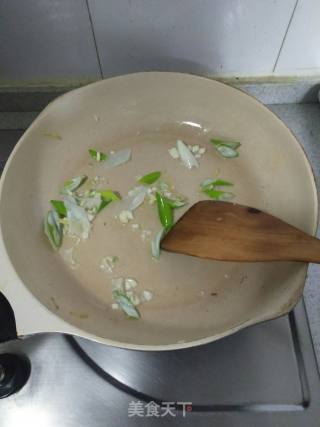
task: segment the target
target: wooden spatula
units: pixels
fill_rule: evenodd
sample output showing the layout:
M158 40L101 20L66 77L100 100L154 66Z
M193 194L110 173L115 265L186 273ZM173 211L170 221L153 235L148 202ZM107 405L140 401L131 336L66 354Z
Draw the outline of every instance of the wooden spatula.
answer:
M192 206L178 221L162 241L161 248L165 250L214 260L229 261L298 261L320 263L320 240L307 234L277 218L254 208L226 202L202 201Z

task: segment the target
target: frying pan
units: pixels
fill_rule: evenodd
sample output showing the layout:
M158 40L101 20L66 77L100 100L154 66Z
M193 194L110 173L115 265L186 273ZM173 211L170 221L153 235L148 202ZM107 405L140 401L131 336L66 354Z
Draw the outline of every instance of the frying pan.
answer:
M0 209L0 289L12 306L15 317L18 336L44 332L60 332L85 337L104 344L140 350L165 350L189 347L213 341L247 326L288 313L298 301L303 291L307 268L305 263L227 263L199 260L175 254L163 253L158 264L150 264L144 273L154 297L142 310L142 317L138 320L129 320L121 313L110 308L110 289L93 268L95 246L113 245L112 230L104 232L101 224L96 226L94 239L84 247L82 275L68 268L59 254L52 251L43 233L43 219L49 207L48 201L57 194L62 182L78 173L87 161L87 150L92 147L111 148L123 147L133 135L144 140L156 134L154 154L146 158L146 170L152 170L157 160L157 145L172 136L172 146L177 138L206 144L212 136L242 141L240 157L232 160L217 158L212 168L221 170L236 183L237 202L266 211L311 234L315 234L317 221L317 194L312 170L301 147L289 129L272 113L259 102L238 90L210 79L180 73L150 72L122 76L104 80L73 91L55 100L41 113L21 138L10 157L1 178ZM136 275L146 262L134 260L135 247L128 248L128 259L133 260ZM167 280L157 284L156 268L166 268ZM127 177L118 172L119 187ZM168 159L163 159L165 166L170 168Z

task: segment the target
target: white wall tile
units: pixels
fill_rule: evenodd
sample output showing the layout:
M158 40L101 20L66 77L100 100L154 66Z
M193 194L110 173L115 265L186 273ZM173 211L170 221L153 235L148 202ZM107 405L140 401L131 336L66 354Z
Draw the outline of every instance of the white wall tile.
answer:
M320 0L299 0L291 23L281 51L275 72L280 74L301 74L320 73Z
M88 0L91 12L104 75L107 76L142 70L168 70L194 72L205 74L232 74L247 75L268 74L272 72L282 41L295 5L295 0L147 0Z
M18 80L23 82L80 79L94 79L100 77L98 62L87 7L85 0L0 0L0 82Z

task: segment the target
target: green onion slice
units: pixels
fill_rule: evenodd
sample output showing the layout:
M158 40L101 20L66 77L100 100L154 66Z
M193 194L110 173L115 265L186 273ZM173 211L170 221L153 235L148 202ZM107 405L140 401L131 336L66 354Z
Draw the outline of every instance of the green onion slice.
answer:
M116 193L111 190L99 190L98 192L100 195L101 199L101 203L98 209L98 213L99 212L103 209L110 203L113 201L116 201L121 199L120 195Z
M241 142L231 141L225 141L218 139L211 139L210 141L214 146L221 156L225 157L226 158L234 158L239 156L239 154L236 150L241 146Z
M234 150L238 149L241 145L241 143L236 141L226 141L218 139L211 139L211 141L210 141L215 147L224 146L230 148Z
M54 210L50 210L47 214L44 223L44 231L50 242L53 248L53 249L57 250L61 245L62 241L62 225L59 221L59 217L58 213Z
M166 231L169 231L171 227L172 227L174 222L173 217L173 209L169 201L158 192L156 194L156 198L158 210L159 218L161 223Z
M102 152L98 151L94 149L89 149L88 151L92 159L98 162L103 161L105 161L108 157L108 155Z
M83 176L78 176L65 181L62 192L64 194L69 194L76 190L86 181L88 177L85 175L81 175Z
M67 211L65 207L64 202L60 200L51 200L50 202L53 207L58 214L62 217L65 217L67 215Z
M161 176L161 172L159 171L154 171L139 178L138 182L140 182L142 184L150 185L157 181L160 177Z
M228 200L232 199L234 196L234 194L229 192L219 191L221 190L209 189L205 189L204 192L206 194L211 198L215 200L225 201Z
M140 314L136 307L134 305L129 297L124 293L119 290L114 290L112 293L113 298L119 305L129 318L138 319L140 318Z

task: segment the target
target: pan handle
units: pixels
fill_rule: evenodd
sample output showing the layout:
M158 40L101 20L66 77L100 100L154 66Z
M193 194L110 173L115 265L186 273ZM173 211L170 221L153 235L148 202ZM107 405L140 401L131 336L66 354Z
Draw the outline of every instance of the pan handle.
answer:
M90 338L92 336L85 331L65 321L61 316L52 312L33 295L20 279L10 261L4 247L0 231L0 293L1 297L0 304L0 340L7 341L16 338L37 333L57 332ZM5 307L2 313L1 306Z
M60 317L52 312L35 297L18 278L6 280L6 285L2 290L0 282L0 290L3 294L3 297L6 302L6 306L8 310L9 316L7 320L8 330L3 332L10 339L38 333L56 332L86 337L86 332L66 322ZM17 330L14 332L13 324Z
M29 378L31 366L29 360L21 355L9 353L0 353L0 399L7 397L20 390L25 384ZM0 291L0 343L2 343L16 339L17 335L15 318L13 310L10 304L4 295Z
M0 292L0 343L16 339L17 338L16 323L14 313L12 308L10 304L4 294Z

